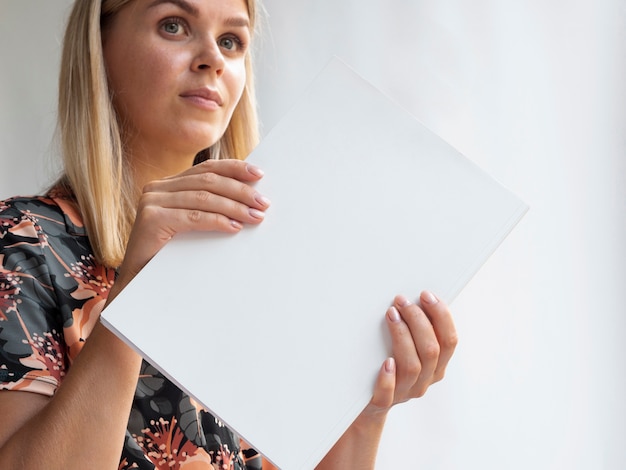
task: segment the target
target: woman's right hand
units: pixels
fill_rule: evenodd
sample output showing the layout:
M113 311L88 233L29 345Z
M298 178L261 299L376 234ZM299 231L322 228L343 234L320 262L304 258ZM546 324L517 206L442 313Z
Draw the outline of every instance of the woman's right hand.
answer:
M119 271L119 275L111 294L116 295L175 234L192 231L217 231L229 233L238 233L244 224L257 224L261 222L270 203L269 199L257 192L250 184L260 180L264 174L259 168L240 160L228 160L208 160L193 167L178 175L148 183L144 188L138 204L136 219L129 240L125 257Z

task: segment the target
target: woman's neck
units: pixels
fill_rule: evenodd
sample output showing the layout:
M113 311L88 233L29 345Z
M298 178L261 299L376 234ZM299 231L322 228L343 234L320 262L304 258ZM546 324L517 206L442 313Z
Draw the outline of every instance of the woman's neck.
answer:
M158 151L154 150L150 151L142 149L144 151L136 151L128 152L127 156L139 194L140 194L146 184L153 181L176 175L190 168L193 164L195 154L187 155L175 152L170 152L162 150Z

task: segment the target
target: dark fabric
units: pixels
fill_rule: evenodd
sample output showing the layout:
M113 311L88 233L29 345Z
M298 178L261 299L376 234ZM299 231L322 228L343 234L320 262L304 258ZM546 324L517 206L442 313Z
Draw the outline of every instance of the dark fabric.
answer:
M22 390L52 396L63 381L64 377L97 321L115 277L115 271L101 266L96 262L79 214L71 199L48 197L15 198L0 202L0 390ZM261 469L261 458L252 448L242 451L239 438L145 361L142 365L128 427L119 469L185 469L220 468L237 470L246 469L254 470ZM102 429L102 439L107 439L107 429Z

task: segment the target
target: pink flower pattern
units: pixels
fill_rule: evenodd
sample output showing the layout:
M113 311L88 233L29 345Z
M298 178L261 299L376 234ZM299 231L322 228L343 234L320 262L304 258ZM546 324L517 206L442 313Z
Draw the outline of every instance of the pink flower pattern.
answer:
M73 361L79 353L98 319L115 278L115 271L99 264L95 258L78 211L71 197L56 193L46 197L15 198L0 202L0 390L26 390L51 396L63 382L65 376ZM259 454L242 443L236 435L207 412L200 409L193 401L149 364L144 361L140 375L118 470L140 469L225 470L261 470Z

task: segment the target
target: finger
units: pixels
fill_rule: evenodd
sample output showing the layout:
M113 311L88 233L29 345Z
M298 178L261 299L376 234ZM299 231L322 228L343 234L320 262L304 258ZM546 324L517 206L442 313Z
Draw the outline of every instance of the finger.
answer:
M145 204L138 212L134 230L145 233L143 238L153 238L157 244L163 245L176 234L192 231L216 231L230 233L235 233L242 229L242 224L239 220L231 218L222 213L185 208L175 208L164 206L160 204ZM147 229L150 233L150 237L146 237Z
M392 352L396 365L396 402L405 401L411 397L410 391L418 380L422 368L410 329L395 306L391 306L387 311L386 316L392 342Z
M428 387L433 383L433 376L437 367L440 351L438 340L433 327L429 319L420 307L403 296L398 296L394 299L394 303L410 330L414 345L421 364L421 371L411 391L411 395L419 397L424 396Z
M442 379L445 373L445 370L453 354L458 343L458 337L453 318L446 303L430 292L425 291L420 294L420 302L425 313L430 320L438 340L440 347L440 353L438 363L434 375L434 380L438 381Z
M383 364L378 374L374 389L374 393L370 402L370 407L374 409L371 411L386 411L394 404L394 396L396 381L396 366L394 358L388 358Z
M181 175L171 178L151 182L144 187L143 194L187 192L193 192L197 201L184 200L188 203L198 202L202 203L211 198L212 194L218 195L260 210L266 210L271 203L268 198L261 194L248 184L220 174L207 172L188 175ZM193 208L186 205L184 208ZM170 207L183 207L170 205ZM176 200L171 202L176 205ZM179 204L185 202L180 200Z
M246 182L253 182L258 180L264 176L264 172L259 167L241 160L231 159L226 159L222 160L207 160L199 164L195 165L180 175L191 175L205 173L214 173L241 181Z
M171 193L165 192L144 194L140 203L140 212L151 206L159 208L171 209L183 211L175 221L180 222L192 223L191 227L186 224L181 227L191 230L207 230L205 222L213 220L205 218L205 213L222 215L229 219L238 221L242 223L259 224L265 217L264 211L221 195L205 191L180 191Z

